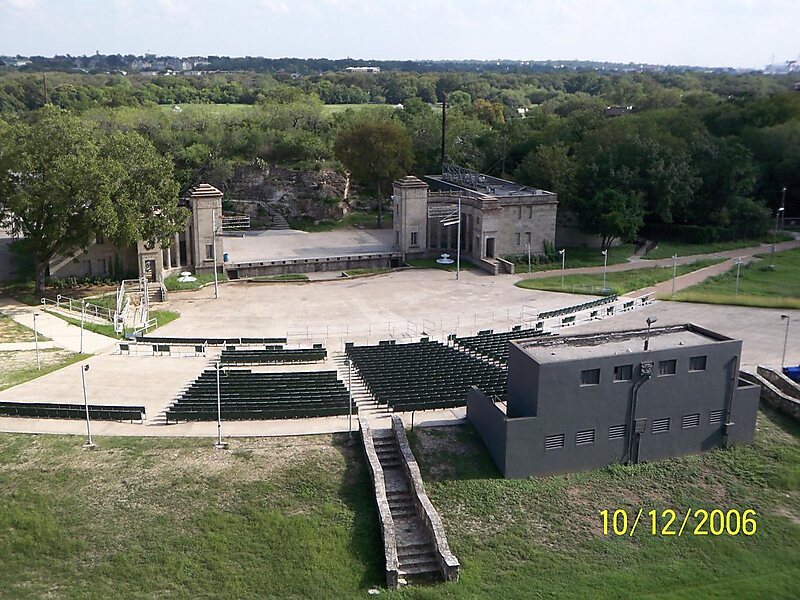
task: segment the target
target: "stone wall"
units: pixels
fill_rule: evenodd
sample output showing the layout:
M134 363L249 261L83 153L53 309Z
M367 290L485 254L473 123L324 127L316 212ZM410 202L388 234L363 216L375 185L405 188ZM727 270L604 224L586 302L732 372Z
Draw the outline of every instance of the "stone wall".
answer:
M759 366L757 369L757 374L747 374L761 385L761 400L770 406L778 410L800 422L800 400L786 393L774 384L776 381L783 389L789 389L785 383L781 381L782 375L775 372L768 368ZM792 382L784 377L787 381Z
M382 253L348 256L300 259L291 259L245 263L231 263L225 265L226 272L231 279L241 279L250 277L275 275L293 273L303 273L341 271L356 269L386 268L400 266L400 255L392 253Z

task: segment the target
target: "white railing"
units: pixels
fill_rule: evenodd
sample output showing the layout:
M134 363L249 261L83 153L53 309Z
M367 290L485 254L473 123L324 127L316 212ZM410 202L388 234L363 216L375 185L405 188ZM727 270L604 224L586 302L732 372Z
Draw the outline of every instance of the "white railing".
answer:
M54 301L45 297L41 299L41 303L45 308L49 305L60 311L69 312L74 314L76 318L81 318L81 316L97 321L101 321L110 323L114 323L115 312L108 308L104 307L81 300L69 298L59 294Z
M139 328L132 333L134 337L138 335L143 333L147 333L151 329L157 327L158 323L156 318L152 318L147 321Z

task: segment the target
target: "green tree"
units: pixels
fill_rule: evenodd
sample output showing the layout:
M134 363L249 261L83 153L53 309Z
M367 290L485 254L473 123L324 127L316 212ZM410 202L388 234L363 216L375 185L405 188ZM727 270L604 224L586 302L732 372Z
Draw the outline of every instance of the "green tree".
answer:
M178 206L178 187L172 176L172 163L157 153L152 145L138 134L118 132L102 134L80 119L54 107L46 107L37 113L32 124L18 122L0 131L4 139L0 145L0 222L23 236L26 250L34 260L36 292L42 295L49 261L56 256L68 256L89 246L97 236L102 236L120 246L127 246L141 239L151 244L169 242L173 235L184 227L188 213Z
M382 201L381 192L389 187L391 181L409 172L413 159L411 140L405 129L397 123L391 121L362 122L340 133L336 140L335 147L336 156L360 183L377 192L377 227L381 228Z
M629 240L633 239L643 224L644 214L644 206L641 198L637 193L625 194L613 189L606 189L587 200L575 200L579 225L585 232L600 236L602 240L602 249L607 250L616 239Z

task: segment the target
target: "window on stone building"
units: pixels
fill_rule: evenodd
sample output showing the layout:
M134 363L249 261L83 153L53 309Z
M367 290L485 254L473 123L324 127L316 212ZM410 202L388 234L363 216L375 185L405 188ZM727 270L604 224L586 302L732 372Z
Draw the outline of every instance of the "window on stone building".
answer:
M516 235L516 244L518 247L521 243L521 235L522 234L518 233Z
M533 218L533 206L529 206L528 209L528 218L531 219Z
M411 239L410 243L412 247L417 245L418 236L417 232L411 232Z
M518 219L522 219L522 206L518 206Z
M598 385L600 382L600 369L590 369L586 370L581 370L581 386Z
M531 232L526 232L526 242L527 244L531 244L532 239L531 234Z
M214 249L213 244L206 244L205 249L206 247L206 259L210 260L214 258Z

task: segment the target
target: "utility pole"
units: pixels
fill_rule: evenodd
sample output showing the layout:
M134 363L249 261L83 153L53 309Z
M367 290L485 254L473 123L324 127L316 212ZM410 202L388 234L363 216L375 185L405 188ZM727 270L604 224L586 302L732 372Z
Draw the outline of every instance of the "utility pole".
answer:
M559 250L559 254L561 255L561 263L562 261L561 270L561 286L562 290L564 287L565 265L565 252L566 248Z
M739 290L740 269L743 261L743 257L738 257L735 262L736 262L737 267L736 280L735 292L735 296L738 296Z
M215 299L218 299L218 279L217 268L216 237L216 230L215 209L212 209L211 216L212 214L212 257L213 261L214 281L214 295Z
M95 445L92 440L91 434L89 413L85 377L85 372L89 370L89 364L84 364L81 368L81 374L85 412L87 431L87 440L83 447L87 449L93 449Z
M672 290L671 299L674 300L675 296L676 279L677 273L677 263L678 255L674 254L672 257L673 263L673 271L672 286Z
M786 186L782 186L782 197L780 209L781 214L780 225L780 229L782 233L784 229L785 219L785 199L787 188Z
M444 175L445 163L446 134L446 116L447 96L447 92L443 92L442 113L442 128L441 151L441 171Z

